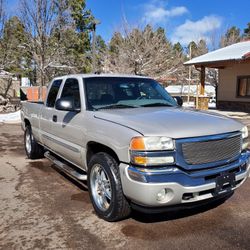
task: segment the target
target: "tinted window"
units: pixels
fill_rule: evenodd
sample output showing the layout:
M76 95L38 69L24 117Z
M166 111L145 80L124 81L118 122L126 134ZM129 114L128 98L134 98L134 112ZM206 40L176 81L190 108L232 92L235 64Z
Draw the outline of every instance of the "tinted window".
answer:
M87 104L89 109L95 109L112 106L111 108L114 108L114 105L118 105L138 107L155 106L159 105L166 106L178 106L174 100L161 85L152 79L140 78L104 77L93 77L84 79L86 90Z
M64 99L72 100L76 109L81 108L80 96L78 80L76 79L67 79L64 85L63 92L62 90L61 98L66 98Z
M51 89L50 87L50 91L48 95L47 102L47 107L54 107L56 99L60 86L62 82L62 80L55 80L52 84Z

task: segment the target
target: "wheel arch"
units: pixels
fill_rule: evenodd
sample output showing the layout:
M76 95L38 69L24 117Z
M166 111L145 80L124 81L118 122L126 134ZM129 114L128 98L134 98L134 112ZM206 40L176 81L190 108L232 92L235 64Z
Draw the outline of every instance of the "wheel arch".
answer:
M109 147L105 145L94 141L91 141L87 143L86 159L87 167L89 163L92 156L97 153L102 152L109 153L107 154L111 155L119 164L120 162L118 155L115 152L114 150Z
M30 121L26 118L24 120L24 124L25 128L29 126L31 126L31 125Z

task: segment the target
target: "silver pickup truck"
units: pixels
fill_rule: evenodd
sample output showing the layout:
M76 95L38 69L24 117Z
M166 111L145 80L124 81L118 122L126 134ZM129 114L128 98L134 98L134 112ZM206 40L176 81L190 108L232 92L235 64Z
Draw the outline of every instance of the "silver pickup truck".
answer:
M154 80L146 77L110 75L69 75L54 79L50 85L45 103L37 103L23 102L21 115L22 119L22 126L25 132L24 141L26 152L29 159L36 159L44 156L52 161L64 172L82 183L87 183L92 204L98 216L108 221L116 221L128 216L132 208L147 212L155 212L187 207L191 208L198 204L224 198L243 183L249 175L250 169L250 154L247 148L248 130L240 122L212 113L182 108L180 100L172 98L161 85Z

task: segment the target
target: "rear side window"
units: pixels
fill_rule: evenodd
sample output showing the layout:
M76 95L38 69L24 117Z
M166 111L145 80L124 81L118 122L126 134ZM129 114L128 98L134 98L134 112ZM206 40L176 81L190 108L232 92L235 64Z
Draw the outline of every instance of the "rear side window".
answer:
M80 109L81 107L80 96L78 80L73 78L71 79L67 79L64 85L63 90L61 95L61 99L62 98L68 99L73 101L75 108Z
M60 88L60 86L62 82L62 80L55 80L52 84L51 89L50 87L50 91L48 95L47 102L46 106L49 107L54 107L57 95Z

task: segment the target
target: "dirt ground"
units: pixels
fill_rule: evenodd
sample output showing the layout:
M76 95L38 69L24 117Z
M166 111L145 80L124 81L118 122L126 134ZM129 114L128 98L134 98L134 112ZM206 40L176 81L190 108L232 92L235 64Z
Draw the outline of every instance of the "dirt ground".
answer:
M126 220L115 223L108 223L98 218L93 211L87 191L74 183L54 169L52 164L46 160L31 161L26 158L23 147L23 133L19 125L6 125L0 124L0 249L6 250L11 249L121 249L225 249L249 249L250 245L250 179L234 193L232 197L222 204L210 206L189 211L152 215L145 215L135 212ZM243 120L246 124L250 125L250 120Z

